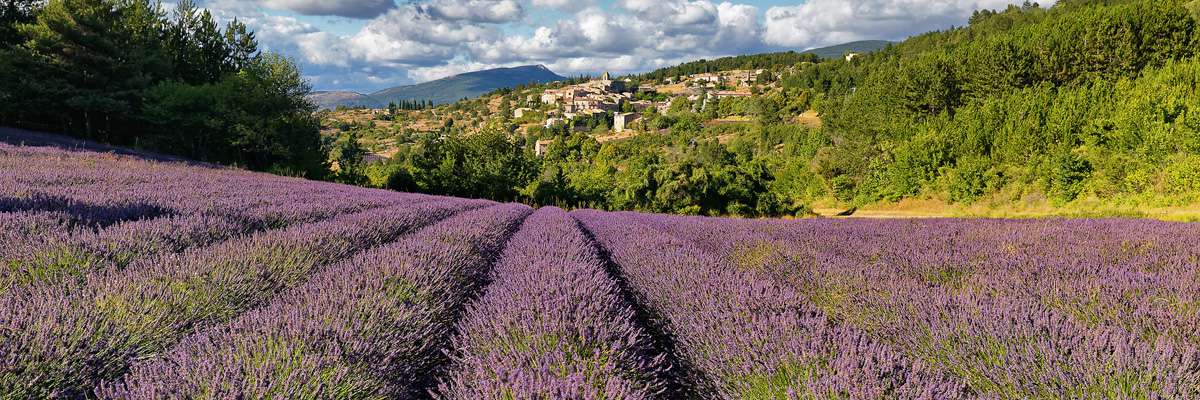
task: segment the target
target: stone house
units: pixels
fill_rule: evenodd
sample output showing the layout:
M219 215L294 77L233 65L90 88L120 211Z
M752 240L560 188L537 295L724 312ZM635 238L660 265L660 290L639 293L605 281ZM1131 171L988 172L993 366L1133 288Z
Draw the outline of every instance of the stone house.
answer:
M631 123L640 119L640 115L636 113L618 113L614 115L614 121L613 128L614 132L620 133L627 129Z

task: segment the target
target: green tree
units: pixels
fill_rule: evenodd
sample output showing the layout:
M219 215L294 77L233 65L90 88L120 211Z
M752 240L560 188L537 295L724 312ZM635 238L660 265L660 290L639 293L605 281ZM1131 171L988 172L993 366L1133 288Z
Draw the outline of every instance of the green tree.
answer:
M521 145L506 133L496 129L487 129L466 137L455 134L438 134L424 135L418 142L418 150L411 156L409 169L415 186L422 192L435 194L509 201L517 200L521 192L537 175L537 165L531 154L527 153Z
M36 21L36 15L42 2L38 0L6 0L0 3L0 49L20 43L24 38L19 29L20 25L30 23Z
M56 122L61 132L81 132L84 137L109 141L126 142L129 135L138 133L113 128L135 126L134 112L140 104L140 93L164 75L164 61L157 57L161 22L158 7L145 1L52 0L38 13L36 22L19 27L28 40L25 45L30 60L22 66L25 73L19 79L36 82L26 83L19 90L35 102L24 109L39 119Z
M239 71L249 68L259 51L257 41L254 32L250 31L246 25L235 18L235 19L229 22L224 33L224 46L229 51L225 63L228 69L232 71Z
M166 41L166 48L176 70L174 75L187 83L196 84L211 83L215 82L232 69L232 57L247 56L253 53L240 53L248 49L238 49L239 53L232 53L227 46L228 37L220 32L210 12L206 10L199 10L192 0L180 0L174 11L174 22L167 28ZM234 44L248 45L248 42L240 43L235 39ZM226 31L235 35L239 32Z
M338 167L338 171L336 179L344 183L355 184L362 184L366 183L365 169L363 163L363 159L367 152L361 145L357 131L352 131L339 140L331 155L335 161Z

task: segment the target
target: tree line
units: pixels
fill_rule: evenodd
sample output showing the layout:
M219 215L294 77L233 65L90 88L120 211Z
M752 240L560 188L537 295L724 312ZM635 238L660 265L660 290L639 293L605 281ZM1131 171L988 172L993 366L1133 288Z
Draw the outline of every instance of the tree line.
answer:
M63 133L91 140L179 155L196 159L296 175L323 177L327 167L313 106L304 97L311 91L293 62L281 55L260 51L254 32L237 19L220 26L210 12L198 9L191 0L181 0L170 14L159 3L146 0L6 0L0 8L0 77L0 124Z
M436 105L432 101L428 100L402 100L389 102L388 109L390 114L395 114L399 110L423 110L432 108Z

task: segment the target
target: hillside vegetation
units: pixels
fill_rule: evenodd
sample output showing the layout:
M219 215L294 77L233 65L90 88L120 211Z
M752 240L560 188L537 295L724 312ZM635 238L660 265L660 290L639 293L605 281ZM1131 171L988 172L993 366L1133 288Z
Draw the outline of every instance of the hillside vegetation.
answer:
M723 57L711 60L705 59L683 63L679 65L661 68L638 76L642 79L661 80L667 77L677 77L685 75L734 70L745 70L778 68L784 66L788 67L806 63L815 63L825 59L834 59L841 58L850 53L864 54L877 51L887 47L893 42L878 40L868 40L851 42L799 52L793 51Z
M965 203L988 201L1003 203L1038 197L1060 204L1086 198L1155 203L1195 202L1200 191L1200 65L1195 58L1198 44L1196 2L1175 1L1073 1L1062 1L1050 10L1031 7L976 13L968 27L920 36L852 63L832 62L804 71L785 83L818 94L817 108L824 118L823 145L807 155L810 162L798 169L839 198L857 203L925 196Z
M463 121L458 119L424 142L410 140L399 156L377 169L375 183L400 189L466 196L506 193L499 200L523 200L531 203L690 214L749 216L807 214L813 205L860 208L909 199L978 208L1092 209L1096 207L1127 210L1190 205L1200 200L1200 68L1196 2L1136 0L1114 1L1066 0L1046 9L1033 4L976 12L968 26L921 35L853 59L822 59L811 54L777 53L699 61L631 77L633 85L669 83L683 75L747 68L764 69L748 89L754 96L692 101L680 95L636 94L635 100L668 100L671 105L665 111L646 110L633 134L606 141L613 113L572 121L570 129L501 114L494 119L481 119L459 136ZM488 115L497 102L515 107L543 107L526 101L545 87L532 87L455 105L476 115ZM498 186L481 193L470 185L447 191L443 184L421 184L450 178ZM542 157L531 155L535 140L551 141ZM515 171L505 176L491 171Z

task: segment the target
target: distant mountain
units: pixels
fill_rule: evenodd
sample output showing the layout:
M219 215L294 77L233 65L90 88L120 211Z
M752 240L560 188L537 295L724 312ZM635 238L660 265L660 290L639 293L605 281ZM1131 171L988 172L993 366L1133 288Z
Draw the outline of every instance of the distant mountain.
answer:
M541 64L508 68L499 68L465 73L419 84L395 87L367 94L345 91L331 91L315 92L308 97L321 108L328 109L344 106L384 107L390 102L397 102L401 100L430 100L437 104L449 103L465 98L473 98L497 89L514 87L518 85L566 80L567 78L556 74Z
M383 90L370 94L370 96L384 103L400 100L431 100L438 104L450 103L465 98L473 98L496 89L507 88L530 83L543 83L568 79L556 74L541 64L509 68L501 68L465 73L415 85L397 87Z
M805 53L811 53L824 58L838 58L843 57L847 52L862 53L870 53L884 48L894 42L879 40L865 40L846 43L825 47L806 50Z
M309 100L323 109L333 109L339 106L381 108L386 106L370 96L355 92L347 91L315 91L308 96Z

